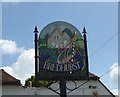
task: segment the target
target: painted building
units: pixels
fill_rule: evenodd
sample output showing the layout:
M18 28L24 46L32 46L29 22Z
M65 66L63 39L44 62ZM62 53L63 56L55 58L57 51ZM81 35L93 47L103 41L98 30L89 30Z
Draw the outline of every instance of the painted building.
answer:
M91 95L93 97L101 97L99 96L103 97L103 95L107 95L107 97L115 97L105 85L100 81L99 77L98 77L95 75L91 73L89 73L89 79L91 80L87 81L86 80L76 81L76 83L72 81L66 82L67 92L68 97L70 96L68 95L80 95L80 97L85 97L85 95ZM17 79L13 77L6 72L2 69L0 70L1 76L0 75L1 80L0 80L2 84L2 95L58 95L58 94L49 89L48 89L45 87L40 87L36 88L38 87L23 86L21 85L20 80ZM59 87L58 83L55 83L51 85L51 88L57 92L59 92ZM75 90L71 91L69 91L73 89L76 88Z
M64 47L71 42L70 40L70 36L64 31L61 33L60 33L58 28L55 28L49 36L48 39L48 47L55 48L63 48Z

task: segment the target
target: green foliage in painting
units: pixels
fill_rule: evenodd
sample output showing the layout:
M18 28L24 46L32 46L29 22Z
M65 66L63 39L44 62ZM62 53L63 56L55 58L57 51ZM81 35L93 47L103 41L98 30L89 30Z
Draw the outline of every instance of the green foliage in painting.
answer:
M74 35L72 34L74 33L70 32L72 31L67 28L66 28L62 31L65 32L66 32L72 39Z

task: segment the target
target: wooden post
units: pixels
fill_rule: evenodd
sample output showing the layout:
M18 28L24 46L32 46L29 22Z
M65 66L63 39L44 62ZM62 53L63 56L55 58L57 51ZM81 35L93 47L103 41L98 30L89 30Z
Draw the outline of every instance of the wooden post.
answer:
M35 45L35 78L36 82L37 80L38 75L37 77L38 71L38 62L37 59L38 58L37 54L38 56L37 52L38 46L37 48L38 44L38 36L37 32L38 34L37 26L35 26L34 33L34 37L35 41L34 39Z
M60 97L67 97L66 90L66 81L64 80L60 80Z
M86 67L87 73L86 71L87 75L87 76L89 80L89 68L88 64L89 66L88 61L88 56L87 47L87 43L86 32L87 34L85 27L84 27L83 31L82 34L83 32L84 41L85 53L85 61Z

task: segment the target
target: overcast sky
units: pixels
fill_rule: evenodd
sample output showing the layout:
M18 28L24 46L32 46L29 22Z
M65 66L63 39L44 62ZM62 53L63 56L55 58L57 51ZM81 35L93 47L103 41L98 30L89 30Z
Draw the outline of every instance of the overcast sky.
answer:
M36 3L20 3L20 1L17 1L17 3L11 2L13 3L2 3L2 38L0 41L0 49L2 52L2 64L1 68L3 68L8 72L18 79L22 80L22 83L24 83L24 80L31 76L34 72L34 39L33 35L34 27L36 24L38 27L39 33L43 28L43 27L52 22L57 21L65 21L74 25L81 33L85 25L87 32L88 43L89 65L90 72L94 73L95 74L100 77L101 77L101 81L112 91L116 92L118 88L118 73L118 69L116 65L118 65L118 11L118 4L117 2L107 3L104 2L100 3L94 2L87 3L89 2L83 3L84 2L74 3L76 2L68 3L40 3L42 2ZM104 75L102 75L106 72L112 68L111 72L107 73Z

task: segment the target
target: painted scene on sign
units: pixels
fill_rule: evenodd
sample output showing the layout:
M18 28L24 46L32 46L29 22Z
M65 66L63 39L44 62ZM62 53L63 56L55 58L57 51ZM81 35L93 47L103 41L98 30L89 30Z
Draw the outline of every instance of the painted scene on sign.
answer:
M66 22L61 21L57 21L52 23L51 23L44 27L40 34L39 39L39 47L40 63L40 67L43 69L51 71L69 71L80 70L84 69L84 67L85 61L84 63L85 57L84 44L82 36L78 29L72 25Z

